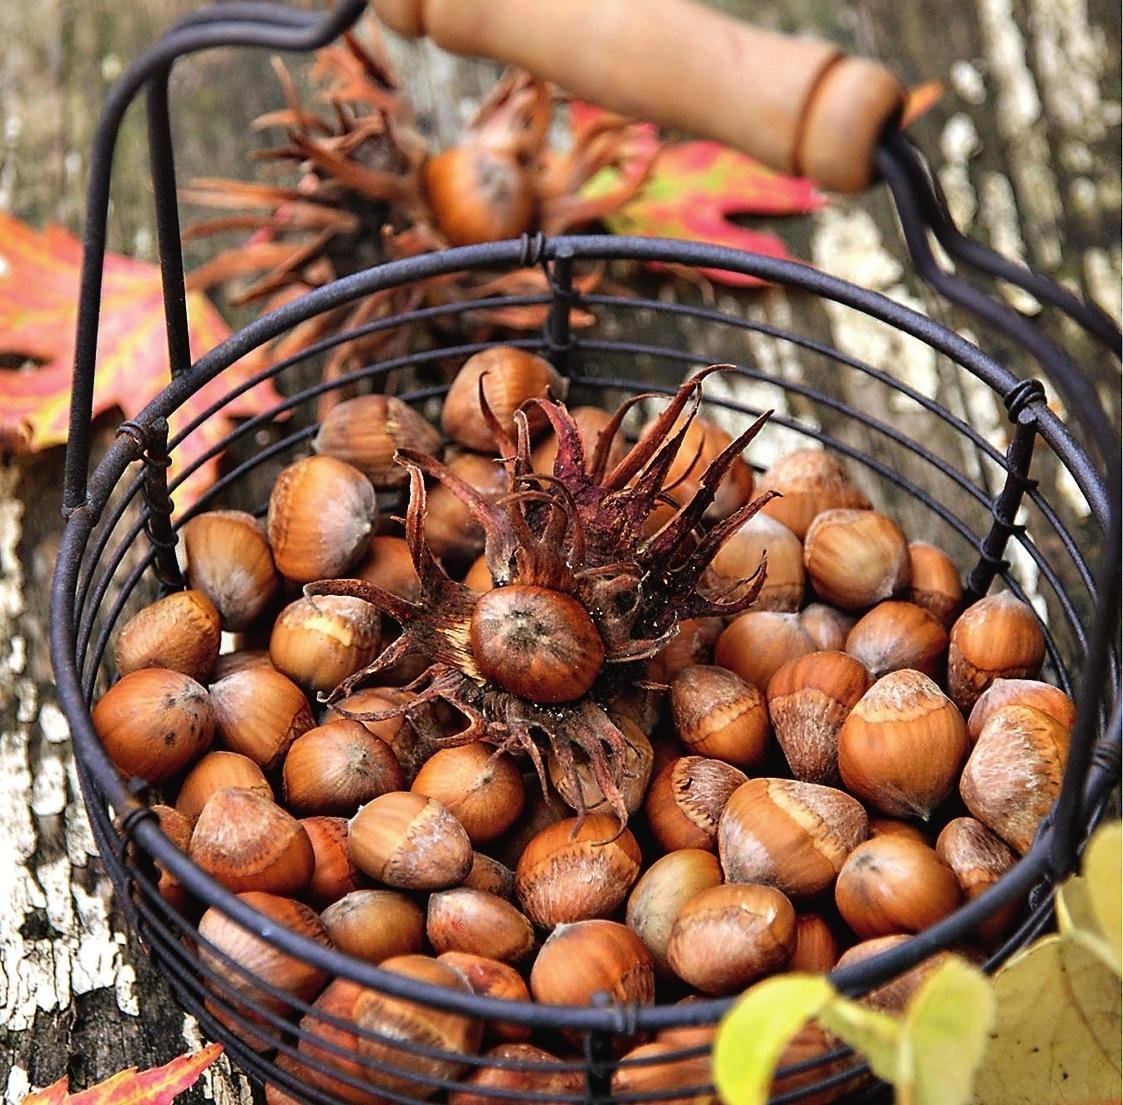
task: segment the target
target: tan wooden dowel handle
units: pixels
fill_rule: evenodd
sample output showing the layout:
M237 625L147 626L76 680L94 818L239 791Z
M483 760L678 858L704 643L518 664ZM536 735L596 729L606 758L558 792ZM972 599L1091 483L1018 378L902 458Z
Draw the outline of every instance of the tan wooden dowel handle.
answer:
M628 116L646 119L738 148L779 171L810 176L824 188L846 192L862 191L872 181L877 137L903 106L904 88L892 72L871 60L847 57L833 44L761 31L689 0L370 0L375 11L392 29L411 36L428 35L445 50L516 64L586 100Z

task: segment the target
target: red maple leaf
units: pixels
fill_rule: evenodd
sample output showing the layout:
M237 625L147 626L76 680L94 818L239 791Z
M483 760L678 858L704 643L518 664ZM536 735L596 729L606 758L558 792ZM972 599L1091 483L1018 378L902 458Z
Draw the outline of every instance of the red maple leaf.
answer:
M74 353L81 250L80 240L58 225L39 231L0 211L0 355L29 362L25 368L0 370L0 445L35 451L66 442L69 402ZM111 253L106 253L93 408L94 416L117 406L127 419L133 417L168 383L169 375L160 274L155 265ZM265 382L238 397L190 435L173 453L172 477L228 433L232 418L259 414L281 399L271 382ZM198 391L170 419L173 433L262 366L260 360L245 358ZM230 330L208 298L194 291L187 296L192 357L198 357L229 336ZM214 457L202 465L176 493L176 505L181 511L215 480L219 461Z
M44 1089L27 1095L21 1105L170 1105L174 1098L194 1084L205 1069L213 1063L223 1051L221 1044L210 1044L197 1052L181 1056L162 1066L141 1071L134 1067L120 1072L84 1091L69 1093L69 1077L65 1076Z

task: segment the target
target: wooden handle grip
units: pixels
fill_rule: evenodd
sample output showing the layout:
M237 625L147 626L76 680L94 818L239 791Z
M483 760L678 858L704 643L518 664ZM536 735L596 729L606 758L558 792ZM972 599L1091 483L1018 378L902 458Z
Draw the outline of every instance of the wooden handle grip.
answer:
M449 52L490 58L520 66L583 99L628 116L651 121L737 148L781 172L809 176L826 189L857 193L871 183L878 135L900 113L906 92L896 75L876 62L845 56L837 47L821 41L783 36L754 28L687 0L370 0L378 16L394 30L412 36L427 35Z

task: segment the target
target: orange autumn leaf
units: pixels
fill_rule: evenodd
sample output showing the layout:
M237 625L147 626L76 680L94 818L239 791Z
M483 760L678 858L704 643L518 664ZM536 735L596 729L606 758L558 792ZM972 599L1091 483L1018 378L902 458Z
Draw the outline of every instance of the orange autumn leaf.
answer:
M930 110L942 97L944 93L943 83L935 79L909 88L907 94L901 118L900 127L905 128L918 118Z
M30 362L27 367L0 369L0 444L35 451L66 442L82 245L69 231L54 225L39 231L0 211L0 356ZM152 264L108 252L105 263L93 412L95 416L115 407L132 419L169 381L160 271ZM236 399L189 436L173 454L172 478L229 431L232 418L262 413L280 399L272 384L266 381ZM194 291L187 296L192 357L198 357L229 336L230 330L208 298ZM247 357L198 391L170 420L173 433L262 366ZM174 497L181 511L217 477L218 461L213 457L196 471Z
M140 1071L134 1067L120 1072L84 1091L70 1093L66 1076L44 1089L27 1095L21 1105L168 1105L181 1093L192 1086L207 1067L211 1065L223 1051L222 1045L215 1043L206 1046L197 1052L183 1055L162 1066Z

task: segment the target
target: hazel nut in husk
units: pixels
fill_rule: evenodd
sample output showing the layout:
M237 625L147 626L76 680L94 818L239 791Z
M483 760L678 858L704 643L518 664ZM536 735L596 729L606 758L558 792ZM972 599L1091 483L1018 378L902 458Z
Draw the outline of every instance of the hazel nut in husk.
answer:
M654 750L648 737L638 725L628 717L616 715L612 719L622 737L624 751L616 758L613 768L613 776L629 815L636 813L643 803L652 773L654 760ZM573 809L599 813L609 813L611 806L596 778L596 772L590 760L576 758L572 769L566 770L560 758L551 752L546 766L550 780L561 799Z
M764 582L759 591L754 609L790 612L798 610L803 598L805 575L802 544L799 538L775 518L762 512L755 515L724 541L711 563L703 582L705 591L721 591L724 601L740 597L751 585L745 581L765 556L767 565Z
M868 827L867 814L859 802L840 790L795 780L759 778L744 783L729 800L722 813L718 829L718 847L725 878L730 883L753 883L773 886L794 897L810 897L830 888L851 851L867 837Z
M172 593L143 608L129 619L118 634L114 650L115 665L122 675L145 668L168 668L202 682L211 674L218 656L221 632L221 616L206 595L197 589Z
M887 516L871 510L838 509L826 511L816 517L807 531L804 546L804 564L816 593L823 601L847 610L860 610L892 597L909 587L911 569L907 541L897 524Z

